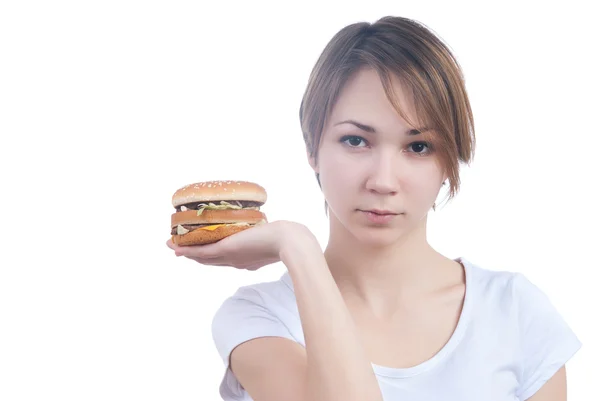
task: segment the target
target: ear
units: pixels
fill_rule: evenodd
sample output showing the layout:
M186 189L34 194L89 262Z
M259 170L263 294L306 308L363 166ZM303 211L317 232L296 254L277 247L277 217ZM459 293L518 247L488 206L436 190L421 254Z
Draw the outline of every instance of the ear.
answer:
M449 178L447 174L445 174L441 177L443 178L442 183L442 187L448 184L447 183L447 182Z
M316 159L314 156L311 156L309 151L307 149L307 159L310 165L314 172L318 174L319 172L319 171Z

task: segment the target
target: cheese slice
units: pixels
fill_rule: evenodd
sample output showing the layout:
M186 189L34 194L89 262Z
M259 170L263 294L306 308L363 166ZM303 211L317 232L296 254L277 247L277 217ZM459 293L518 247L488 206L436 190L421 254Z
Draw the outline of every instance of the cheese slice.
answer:
M213 225L201 227L198 229L204 230L213 231L217 229L218 227L225 226L225 224L220 224L216 225Z

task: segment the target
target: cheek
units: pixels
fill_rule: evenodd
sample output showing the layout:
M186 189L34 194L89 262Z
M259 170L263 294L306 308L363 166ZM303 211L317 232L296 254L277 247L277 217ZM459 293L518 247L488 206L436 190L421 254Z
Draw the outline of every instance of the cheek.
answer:
M319 171L322 189L326 197L331 198L331 202L338 198L343 198L348 193L353 191L359 180L359 167L355 161L351 160L345 155L333 152L323 152L321 160L319 162Z
M330 160L321 166L320 173L320 179L323 190L326 195L331 195L340 192L345 192L344 188L348 186L347 168L340 164L335 164Z
M340 152L324 152L323 157L320 161L319 170L322 182L326 182L331 185L338 186L344 186L351 185L352 178L356 176L359 168L357 161Z
M437 178L439 174L437 170L430 171L426 169L414 175L406 182L406 189L408 193L412 193L416 202L421 203L426 203L433 202L436 198L441 188ZM438 180L441 184L441 175Z

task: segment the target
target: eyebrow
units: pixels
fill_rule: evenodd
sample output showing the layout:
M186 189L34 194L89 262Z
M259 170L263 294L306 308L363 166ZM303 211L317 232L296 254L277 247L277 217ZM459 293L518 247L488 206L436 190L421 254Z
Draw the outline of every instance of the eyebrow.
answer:
M358 128L366 132L373 133L378 133L374 127L364 124L358 122L350 119L351 120L346 120L339 122L334 125L335 126L343 124L350 124L354 125ZM418 135L431 129L424 127L422 128L412 129L407 132L407 135L412 136Z

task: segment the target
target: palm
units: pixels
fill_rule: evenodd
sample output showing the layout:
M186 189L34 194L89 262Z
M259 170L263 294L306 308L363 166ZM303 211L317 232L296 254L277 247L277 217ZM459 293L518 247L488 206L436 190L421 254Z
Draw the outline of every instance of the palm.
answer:
M179 247L169 244L171 248L175 250L176 254L184 256L205 265L230 266L241 269L256 270L262 267L279 261L279 253L281 245L281 239L295 229L296 223L279 221L261 225L236 233L213 244L194 246Z

